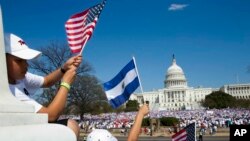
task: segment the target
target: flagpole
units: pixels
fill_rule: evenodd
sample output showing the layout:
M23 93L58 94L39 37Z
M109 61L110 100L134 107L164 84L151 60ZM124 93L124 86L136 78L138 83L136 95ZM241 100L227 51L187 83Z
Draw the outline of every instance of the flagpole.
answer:
M143 93L143 90L142 85L140 79L139 74L136 63L135 58L136 57L132 56L135 66L136 72L138 76L138 78L140 85L141 93Z
M132 56L134 62L137 75L138 75L138 79L140 84L141 94L143 94L143 90L142 85L141 83L139 74L136 63L135 58L136 57ZM144 97L142 96L143 103L141 104L146 104L144 103L148 104L150 103L147 103L145 100L144 102ZM149 118L150 116L150 114L148 113Z
M83 50L89 38L89 35L87 35L86 39L83 45L79 54L82 55Z

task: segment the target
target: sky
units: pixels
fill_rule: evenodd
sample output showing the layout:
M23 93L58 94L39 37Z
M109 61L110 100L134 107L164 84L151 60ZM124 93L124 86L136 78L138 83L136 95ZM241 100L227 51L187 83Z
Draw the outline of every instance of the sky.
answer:
M91 64L94 69L93 74L102 82L110 81L134 56L136 61L143 91L150 91L154 89L160 89L164 87L165 76L168 68L172 62L172 57L174 53L178 65L183 69L188 82L188 86L195 87L218 88L227 84L246 83L250 83L250 74L247 70L250 66L250 0L159 0L155 1L149 0L108 0L102 12L98 21L92 37L88 42L83 52L83 58ZM4 32L9 33L13 33L23 38L28 46L35 49L39 47L48 45L52 41L67 42L64 25L69 17L90 7L101 2L101 0L0 0L3 16Z

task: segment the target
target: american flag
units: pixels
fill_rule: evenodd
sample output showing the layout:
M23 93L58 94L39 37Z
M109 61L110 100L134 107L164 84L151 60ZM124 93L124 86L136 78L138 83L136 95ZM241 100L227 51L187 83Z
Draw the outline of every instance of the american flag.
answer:
M106 2L106 0L104 0L104 1L84 11L71 16L69 20L67 20L65 25L68 43L70 48L73 53L79 53L84 47L86 43L90 38L96 25L98 18Z
M193 124L190 124L178 132L172 136L172 141L196 141L196 136L195 132L196 130L195 131L196 126L195 128L195 123L191 123Z

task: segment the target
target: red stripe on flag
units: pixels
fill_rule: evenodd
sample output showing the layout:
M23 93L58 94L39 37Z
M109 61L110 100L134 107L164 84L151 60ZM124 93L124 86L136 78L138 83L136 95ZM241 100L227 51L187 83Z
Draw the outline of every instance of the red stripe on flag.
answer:
M174 135L172 137L172 141L195 141L195 130L196 126L195 128L195 123L192 123L190 124L178 132Z
M66 30L77 30L84 27L84 24L74 27L66 27Z
M76 14L70 17L71 18L67 20L65 24L66 33L69 46L72 52L75 53L78 51L80 52L80 46L84 46L86 43L91 37L99 16L106 2L106 0L103 1L103 2L92 7L82 12Z
M79 53L80 52L82 48L78 49L72 50L71 49L72 53Z
M80 32L71 33L67 33L68 36L72 36L82 34L85 32L83 31L78 31Z
M68 41L74 41L81 40L83 38L81 37L77 37L79 38L74 38L72 39L68 38Z
M74 14L76 15L71 16L69 20L72 19L73 19L85 16L88 12L90 10L88 9L80 13ZM68 24L74 23L73 24L75 23L73 22L68 22Z

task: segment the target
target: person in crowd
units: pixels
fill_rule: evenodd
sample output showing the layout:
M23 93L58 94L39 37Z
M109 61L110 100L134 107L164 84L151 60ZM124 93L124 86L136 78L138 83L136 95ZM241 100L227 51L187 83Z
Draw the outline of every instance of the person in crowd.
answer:
M205 128L201 126L201 127L199 131L199 141L203 141L203 136L205 133Z
M33 74L28 71L28 65L27 61L38 57L42 53L38 51L30 48L29 48L24 41L19 37L13 34L5 34L5 48L7 68L9 86L10 90L15 97L21 101L34 106L36 113L48 113L48 122L53 123L57 123L65 125L72 129L78 138L79 132L79 127L76 121L70 119L58 120L58 119L62 112L66 103L67 98L71 83L75 80L76 70L82 62L82 56L78 55L68 59L66 63L61 67L46 76L41 76ZM45 88L53 86L57 82L61 81L60 88L59 88L55 97L51 103L46 107L40 104L30 97L40 88Z

